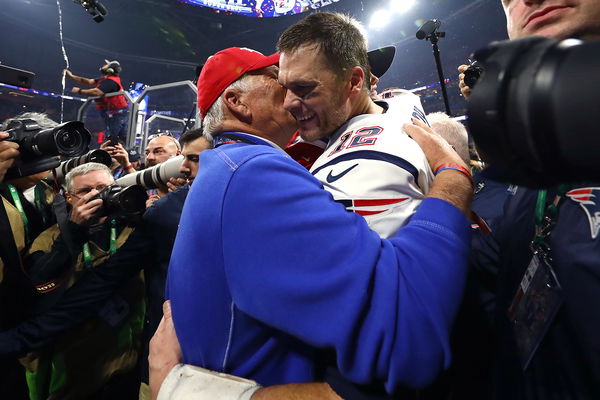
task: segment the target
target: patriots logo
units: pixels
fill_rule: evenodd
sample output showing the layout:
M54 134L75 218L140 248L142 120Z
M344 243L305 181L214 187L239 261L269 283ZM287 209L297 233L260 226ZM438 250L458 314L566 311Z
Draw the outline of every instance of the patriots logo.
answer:
M600 230L600 205L598 205L596 199L598 194L600 194L600 187L591 187L589 188L580 188L569 191L566 195L572 200L580 204L587 216L589 221L592 240L597 237Z

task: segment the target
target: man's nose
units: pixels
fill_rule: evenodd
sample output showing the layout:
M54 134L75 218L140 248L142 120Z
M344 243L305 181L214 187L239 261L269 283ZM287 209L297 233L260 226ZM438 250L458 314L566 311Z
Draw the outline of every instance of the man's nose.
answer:
M191 170L187 164L187 161L183 161L179 169L179 173L180 172L184 174L189 173Z
M287 111L291 111L299 106L300 106L300 101L297 95L294 94L291 90L287 90L286 93L283 106Z

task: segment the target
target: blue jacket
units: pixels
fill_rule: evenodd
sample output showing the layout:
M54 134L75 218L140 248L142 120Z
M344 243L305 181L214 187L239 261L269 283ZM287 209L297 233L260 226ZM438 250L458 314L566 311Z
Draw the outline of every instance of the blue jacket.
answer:
M309 172L279 150L268 146L233 143L202 153L200 170L185 205L169 268L167 295L171 299L175 326L186 363L253 379L264 385L315 380L319 349L334 349L339 370L355 383L383 381L389 393L402 384L421 386L430 382L450 362L449 331L461 298L466 271L469 242L469 224L461 212L453 206L439 199L426 199L410 222L393 239L383 240L368 228L364 219L338 205Z

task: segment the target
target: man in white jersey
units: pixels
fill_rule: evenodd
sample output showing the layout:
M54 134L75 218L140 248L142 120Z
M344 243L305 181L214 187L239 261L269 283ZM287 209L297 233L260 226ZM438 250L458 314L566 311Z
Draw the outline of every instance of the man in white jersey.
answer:
M357 21L341 14L319 13L311 15L286 30L279 39L278 46L281 53L279 82L288 89L284 106L298 120L301 139L312 141L324 138L329 138L327 147L311 168L311 172L333 196L349 210L364 216L371 227L383 237L388 237L397 231L415 210L428 190L434 176L421 149L403 130L402 126L415 118L427 122L418 97L405 97L392 104L385 101L373 102L369 96L370 67L368 61L366 40ZM335 32L342 32L353 38L342 44Z

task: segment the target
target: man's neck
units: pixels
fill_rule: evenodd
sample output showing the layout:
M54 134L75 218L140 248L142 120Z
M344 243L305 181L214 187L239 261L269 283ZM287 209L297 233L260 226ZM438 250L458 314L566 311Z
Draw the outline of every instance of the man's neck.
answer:
M353 111L351 115L348 119L354 118L359 115L370 114L381 114L385 112L384 108L378 105L374 102L371 99L368 95L360 96L360 99L357 99L357 103L355 107L353 107Z

